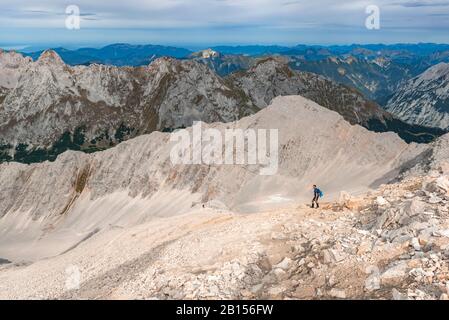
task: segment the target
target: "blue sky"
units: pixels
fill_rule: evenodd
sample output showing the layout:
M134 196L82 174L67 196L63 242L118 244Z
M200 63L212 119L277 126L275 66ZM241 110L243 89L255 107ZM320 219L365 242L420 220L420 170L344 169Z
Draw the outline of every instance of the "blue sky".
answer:
M1 7L0 16L0 45L4 47L11 46L82 46L86 45L97 46L118 42L178 45L187 47L226 44L270 44L293 45L301 43L310 44L322 44L428 42L449 43L449 0L379 0L375 1L353 0L160 0L124 0L93 1L81 0L59 1L52 0L28 1L19 0L11 1L0 0ZM66 10L67 5L78 5L81 14L80 30L69 30L65 28ZM365 26L365 21L368 15L365 11L368 5L377 5L380 10L380 30L368 30Z

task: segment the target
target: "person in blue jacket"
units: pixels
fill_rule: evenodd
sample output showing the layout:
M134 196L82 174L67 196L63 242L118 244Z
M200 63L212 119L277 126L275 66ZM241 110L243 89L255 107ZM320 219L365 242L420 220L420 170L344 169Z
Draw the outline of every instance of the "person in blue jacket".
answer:
M312 208L315 208L315 204L316 204L316 208L319 208L319 198L323 197L323 193L322 192L317 186L318 185L313 185L313 189L314 195L312 202Z

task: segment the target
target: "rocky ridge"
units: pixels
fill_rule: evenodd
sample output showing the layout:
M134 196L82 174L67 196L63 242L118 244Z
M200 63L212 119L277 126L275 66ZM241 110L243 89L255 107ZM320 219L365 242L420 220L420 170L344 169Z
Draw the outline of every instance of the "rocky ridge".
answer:
M222 78L203 63L195 60L177 60L169 58L160 58L145 67L117 67L93 64L88 66L69 66L64 64L59 56L53 51L45 51L35 63L15 53L1 53L0 74L13 75L2 78L5 86L0 88L0 161L15 161L29 163L53 160L65 150L79 150L90 152L106 149L131 138L156 131L168 131L192 125L193 121L216 122L230 122L254 113L267 106L276 96L301 94L330 109L340 113L353 124L359 124L377 132L394 131L407 141L428 142L445 132L406 124L388 114L354 90L332 82L318 75L294 72L282 61L275 59L263 59L247 71Z

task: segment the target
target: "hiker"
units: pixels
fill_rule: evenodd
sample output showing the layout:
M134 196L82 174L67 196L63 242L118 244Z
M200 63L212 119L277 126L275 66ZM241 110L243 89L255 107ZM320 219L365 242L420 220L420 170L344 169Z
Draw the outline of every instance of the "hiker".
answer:
M318 188L317 189L317 185L313 185L314 196L312 202L312 208L315 208L315 204L316 204L316 208L319 208L319 204L318 201L323 195L322 191Z

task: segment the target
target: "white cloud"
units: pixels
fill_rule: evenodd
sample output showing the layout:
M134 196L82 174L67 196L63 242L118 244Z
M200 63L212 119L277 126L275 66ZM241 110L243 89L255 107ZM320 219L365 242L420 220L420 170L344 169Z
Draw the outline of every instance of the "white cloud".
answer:
M81 26L82 30L103 28L112 30L133 28L153 30L174 30L188 37L202 38L197 29L209 30L209 40L214 38L213 31L217 36L217 42L221 39L231 42L235 39L249 38L254 35L259 37L253 41L263 42L265 33L272 38L293 42L307 38L320 40L315 35L321 32L328 43L336 36L348 38L358 32L358 38L350 41L377 41L373 32L360 35L365 31L366 7L373 4L378 5L381 11L381 28L386 34L388 30L401 33L397 41L406 41L403 36L404 32L409 32L410 36L419 35L422 42L435 36L446 38L443 31L449 29L449 0L124 0L42 0L38 1L24 0L0 0L0 28L57 28L61 29L65 27L65 9L67 5L78 5L81 11ZM237 29L224 34L221 29ZM0 42L6 38L10 35L0 35ZM189 33L181 33L189 29L196 30Z
M363 26L366 5L377 4L381 9L388 21L394 20L394 26L399 25L403 27L410 26L410 18L419 17L418 25L427 24L430 28L435 22L436 16L430 16L436 12L449 14L449 1L409 1L399 0L395 2L384 0L336 0L214 0L118 0L98 1L76 0L69 4L79 5L82 13L88 13L83 18L87 27L104 27L117 28L144 27L153 28L158 27L165 28L221 26L245 26L284 27L289 25L293 27L304 24L327 25L351 25L355 27ZM39 2L19 0L13 2L0 0L2 25L21 27L56 27L63 24L63 15L67 2L44 0Z

